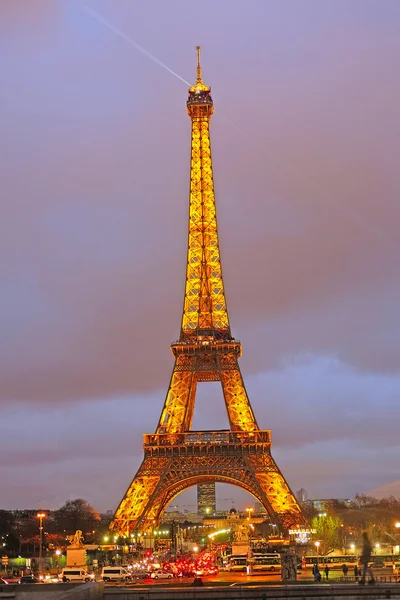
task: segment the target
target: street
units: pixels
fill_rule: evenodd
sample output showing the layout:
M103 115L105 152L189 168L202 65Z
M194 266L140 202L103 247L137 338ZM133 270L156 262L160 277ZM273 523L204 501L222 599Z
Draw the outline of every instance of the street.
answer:
M252 585L263 584L272 582L276 583L281 582L281 578L280 571L272 572L258 572L251 574L244 572L234 572L220 571L217 575L200 577L206 586L214 583L218 585L226 584L231 586L238 585ZM193 584L194 577L183 578L179 577L172 580L160 579L156 580L150 578L134 582L117 584L111 583L105 585L116 585L132 587L166 586L171 587L185 585L185 586ZM321 573L322 576L321 583L325 582L329 583L334 581L346 583L356 583L352 574L344 578L341 569L330 570L328 580L326 580L325 573ZM387 581L392 577L392 581L394 580L391 568L374 569L374 573L377 578L386 577ZM296 575L299 583L313 581L313 576L310 568Z

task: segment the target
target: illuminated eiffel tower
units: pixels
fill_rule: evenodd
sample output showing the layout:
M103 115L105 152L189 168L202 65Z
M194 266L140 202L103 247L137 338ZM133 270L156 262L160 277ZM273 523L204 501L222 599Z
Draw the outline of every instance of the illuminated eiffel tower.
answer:
M173 498L187 488L202 483L216 481L236 485L250 493L265 507L271 519L285 530L305 523L300 507L271 455L271 440L270 431L259 429L247 395L238 363L241 352L241 343L232 337L226 303L220 258L209 129L213 106L210 87L203 83L200 62L200 48L198 46L197 83L188 90L187 110L192 124L188 247L185 294L180 339L170 346L176 361L156 433L144 435L144 460L115 513L111 528L124 535L147 530L159 523L162 513ZM191 429L195 403L197 382L221 381L230 429L219 431L195 431Z

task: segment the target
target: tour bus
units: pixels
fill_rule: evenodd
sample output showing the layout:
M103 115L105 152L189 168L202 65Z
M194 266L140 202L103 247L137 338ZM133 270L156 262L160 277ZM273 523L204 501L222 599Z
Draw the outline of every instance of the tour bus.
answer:
M247 555L245 554L243 555L229 555L225 557L226 563L226 569L229 571L246 571L247 567Z
M320 556L314 555L305 557L306 567L310 568L318 562L320 568L324 568L326 566L333 570L342 569L344 563L350 569L359 564L359 559L357 555L352 554L350 555L336 555ZM374 568L393 567L393 563L395 563L395 567L399 562L399 555L372 555L370 564Z
M254 553L250 559L247 555L230 555L225 557L224 562L226 561L226 569L229 571L246 571L249 567L254 571L279 571L281 567L280 555L276 553L269 553L263 554Z
M306 567L311 568L314 564L318 563L319 567L323 568L327 566L331 569L335 570L338 569L342 569L343 565L345 565L350 569L358 564L358 559L356 555L331 555L325 556L309 555L305 557Z
M400 565L400 557L397 553L396 555L392 554L376 554L371 557L372 561L372 567L380 568L385 567L393 567L394 564L397 569Z
M253 571L268 571L272 572L281 570L281 562L280 555L276 553L258 554L254 553L252 558L248 561Z

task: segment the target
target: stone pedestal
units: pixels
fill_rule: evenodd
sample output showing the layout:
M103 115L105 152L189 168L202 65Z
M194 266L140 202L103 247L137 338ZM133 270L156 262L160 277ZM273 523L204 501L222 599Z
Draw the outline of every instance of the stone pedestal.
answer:
M66 567L86 567L86 550L83 546L77 547L68 546L66 550Z
M248 540L244 540L246 541L233 541L232 544L232 555L244 555L248 554L249 550L249 544Z

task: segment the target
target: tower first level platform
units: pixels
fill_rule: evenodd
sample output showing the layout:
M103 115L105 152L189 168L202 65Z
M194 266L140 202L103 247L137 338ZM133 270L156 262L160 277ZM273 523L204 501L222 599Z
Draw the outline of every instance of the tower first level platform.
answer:
M238 363L242 346L231 334L222 273L215 200L210 137L210 120L214 110L210 87L203 83L200 62L200 50L198 46L197 83L188 90L187 111L191 120L191 149L188 246L184 301L180 337L171 347L175 362L167 394L155 434L145 434L144 439L144 459L115 513L111 528L123 534L145 531L158 524L164 510L174 497L188 487L212 481L233 484L249 492L264 506L273 521L281 526L282 531L306 524L298 503L271 455L271 432L259 428L248 397ZM220 381L229 421L229 431L192 431L197 382Z

